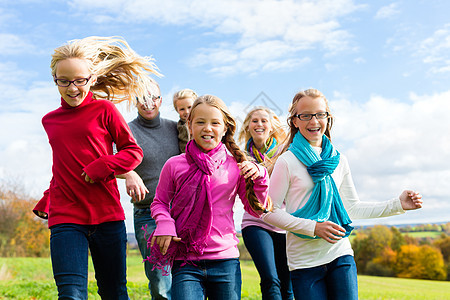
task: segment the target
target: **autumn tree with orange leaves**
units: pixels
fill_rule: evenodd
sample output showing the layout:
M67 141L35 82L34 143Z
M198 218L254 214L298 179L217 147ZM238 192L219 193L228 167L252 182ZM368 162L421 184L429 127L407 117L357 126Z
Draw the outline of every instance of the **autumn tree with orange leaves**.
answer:
M20 189L9 185L2 184L0 187L0 256L7 257L42 256L49 256L49 232L47 224L33 214L32 210L37 200L20 191Z

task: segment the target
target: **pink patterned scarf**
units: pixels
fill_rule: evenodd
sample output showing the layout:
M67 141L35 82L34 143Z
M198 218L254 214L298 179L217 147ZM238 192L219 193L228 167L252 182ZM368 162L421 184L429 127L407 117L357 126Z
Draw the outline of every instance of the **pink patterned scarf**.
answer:
M179 242L171 242L166 254L162 255L156 241L151 249L150 255L146 260L155 265L153 266L168 273L168 269L172 266L175 258L183 257L185 265L189 254L194 254L201 256L207 245L206 240L210 233L212 222L212 212L210 182L210 177L226 160L226 147L221 143L215 148L205 153L198 147L194 140L190 140L186 147L186 158L189 164L189 169L181 176L177 180L180 184L170 204L170 215L175 220L175 224L178 236L182 240ZM150 243L153 233L148 239L148 247L150 247Z

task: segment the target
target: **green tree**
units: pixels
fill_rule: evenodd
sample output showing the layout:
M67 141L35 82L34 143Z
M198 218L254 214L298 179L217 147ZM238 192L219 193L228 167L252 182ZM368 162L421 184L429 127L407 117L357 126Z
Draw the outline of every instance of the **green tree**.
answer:
M390 247L393 239L393 232L387 227L382 225L378 225L368 229L367 232L357 234L352 243L352 246L354 250L355 259L359 272L366 275L366 267L368 263L381 254L385 247Z
M385 247L379 256L374 258L367 264L366 269L366 274L369 275L380 276L391 277L395 277L395 272L393 266L395 265L397 257L397 252L388 247Z
M393 226L389 228L390 229L392 233L391 248L392 250L396 251L400 250L400 247L406 244L406 242L405 238L401 232L400 231L400 230Z
M450 257L450 236L449 236L445 234L441 234L440 238L434 241L433 244L435 247L439 248L442 254L445 261L445 262L449 263Z

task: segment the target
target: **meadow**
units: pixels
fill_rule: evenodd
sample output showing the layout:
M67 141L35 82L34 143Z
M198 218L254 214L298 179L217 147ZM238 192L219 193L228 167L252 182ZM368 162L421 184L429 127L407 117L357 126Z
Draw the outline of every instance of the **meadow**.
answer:
M8 258L0 257L0 299L57 299L56 288L52 277L51 264L50 258ZM358 276L360 299L450 299L450 282L430 281L422 280L365 276ZM131 299L151 299L148 293L147 284L143 269L141 257L134 251L130 251L128 258L128 283L129 295ZM242 299L261 299L259 288L259 277L252 261L241 261L241 267L243 276ZM89 271L89 299L100 299L96 292L96 284L94 278L92 263L90 262Z

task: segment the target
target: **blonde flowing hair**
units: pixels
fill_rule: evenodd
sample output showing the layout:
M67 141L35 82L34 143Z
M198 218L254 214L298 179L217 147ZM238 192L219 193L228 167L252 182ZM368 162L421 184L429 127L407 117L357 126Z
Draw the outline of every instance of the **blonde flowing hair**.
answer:
M269 115L269 119L272 128L272 132L270 136L276 139L279 143L283 141L286 137L286 133L282 126L281 122L277 115L270 109L266 107L262 106L256 106L249 111L245 118L242 126L238 136L238 142L244 143L248 141L251 137L249 129L249 124L251 120L253 113L257 111L264 111Z
M201 104L206 104L214 107L221 111L223 116L225 125L227 130L222 139L222 142L237 161L239 163L243 162L247 160L246 156L236 143L234 139L234 135L236 130L236 122L223 101L218 97L211 95L205 95L197 98L193 104L189 118L189 122L192 122L193 117L196 107ZM273 205L269 196L268 198L266 207L263 207L257 198L253 188L254 184L250 177L245 180L246 184L246 196L252 209L256 211L261 211L272 210Z
M269 137L273 137L278 143L277 147L281 147L286 138L286 133L278 116L270 109L266 107L262 106L256 106L247 113L242 126L238 136L238 141L243 144L247 143L252 136L249 130L249 126L253 113L258 111L262 111L266 112L269 116L269 121L271 125L272 131ZM265 161L261 164L266 167L269 171L271 173L275 159L265 156ZM247 156L252 157L248 153Z
M132 106L136 105L136 100L144 104L144 97L151 94L151 87L157 85L151 75L162 76L159 72L153 58L140 56L133 50L123 38L119 37L102 37L92 36L81 39L71 40L66 44L55 49L52 58L50 66L52 71L52 75L55 76L58 62L65 59L73 58L84 59L88 63L88 67L91 73L97 75L97 83L90 88L94 98L100 98L109 100L115 103L126 101Z

